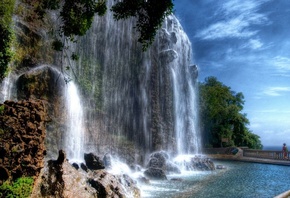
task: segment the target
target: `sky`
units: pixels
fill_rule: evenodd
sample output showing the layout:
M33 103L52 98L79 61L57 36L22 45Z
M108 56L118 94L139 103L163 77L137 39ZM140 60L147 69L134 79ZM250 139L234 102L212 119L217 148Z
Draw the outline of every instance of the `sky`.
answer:
M198 81L203 82L206 77L214 76L225 85L230 87L234 92L242 92L245 98L244 110L243 110L250 122L249 129L255 134L259 135L261 141L264 146L281 146L284 142L290 146L290 0L174 0L175 7L174 8L176 15L192 43L193 53L193 58L192 62L198 66L199 72Z

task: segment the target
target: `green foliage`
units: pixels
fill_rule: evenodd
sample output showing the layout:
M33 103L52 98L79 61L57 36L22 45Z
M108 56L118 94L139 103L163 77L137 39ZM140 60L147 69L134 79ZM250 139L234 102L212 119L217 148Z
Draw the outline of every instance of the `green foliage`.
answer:
M52 44L52 48L57 51L62 51L64 47L64 46L63 42L57 39L55 39Z
M60 8L60 0L42 0L41 5L44 9L55 10Z
M103 103L102 86L102 70L101 65L96 62L92 62L88 60L82 60L81 65L82 63L82 70L78 80L84 95L87 97L88 101L92 101L93 103L89 105L91 109L92 110L101 112L102 110Z
M143 50L147 49L149 45L151 45L158 30L162 24L164 18L173 12L173 4L172 0L146 0L148 1L140 0L124 0L117 3L111 9L114 13L114 18L118 20L127 18L132 17L137 17L137 21L136 28L140 35L138 41L143 45Z
M80 57L76 54L74 52L71 56L72 60L77 61L79 58Z
M261 148L262 146L258 136L252 133L247 127L249 123L248 118L247 120L246 115L241 113L243 109L244 101L244 97L242 93L236 93L230 89L232 88L226 86L220 82L214 77L205 78L205 82L200 84L199 88L200 90L200 111L201 115L202 131L204 142L204 144L209 144L215 147L222 146L247 146L250 148ZM222 138L227 138L229 142L221 142Z
M25 198L30 197L32 190L34 181L33 178L29 177L20 177L22 178L18 178L15 182L11 182L7 181L3 183L4 184L0 186L0 197L13 198Z
M8 65L11 60L13 54L11 50L11 46L13 38L13 32L11 26L12 22L12 18L15 1L16 0L2 0L0 6L0 57L0 80L2 80L5 76L6 71L8 67Z
M0 138L3 134L4 136L5 131L4 130L0 128Z
M95 12L100 16L104 16L107 10L106 4L106 0L99 0L95 5Z
M74 35L83 36L91 26L95 13L99 13L100 15L104 15L106 11L106 8L105 1L101 0L96 3L95 2L94 0L76 0L72 1L70 0L66 0L60 13L63 23L62 30L65 36L69 37Z
M0 105L0 115L4 113L4 110L5 106L4 105Z

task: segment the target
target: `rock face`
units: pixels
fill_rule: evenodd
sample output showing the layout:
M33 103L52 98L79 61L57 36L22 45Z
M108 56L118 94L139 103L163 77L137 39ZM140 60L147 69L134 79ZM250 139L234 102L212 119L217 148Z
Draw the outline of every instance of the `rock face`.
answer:
M110 197L124 197L140 198L140 190L136 186L135 182L130 178L126 175L120 175L116 176L109 173L104 169L96 170L92 170L88 169L87 172L80 169L76 170L66 159L62 160L65 156L64 151L59 152L60 155L57 160L49 160L47 164L36 181L34 190L31 196L33 198L49 197L64 198L90 198L97 197L101 198Z
M51 66L45 65L41 65L43 66L36 67L24 73L18 78L16 82L17 92L17 100L29 100L33 99L42 100L44 103L50 120L51 121L47 123L46 128L47 133L46 134L45 145L47 149L47 154L48 158L57 158L58 150L62 148L63 136L65 133L65 123L66 119L64 99L64 89L66 85L63 74L61 74L58 70Z
M151 167L147 169L144 173L144 174L148 179L157 180L167 180L167 178L164 171L162 169L154 168Z
M160 152L155 152L150 155L149 161L147 166L149 169L152 168L157 169L161 169L163 170L165 174L176 173L180 173L180 171L176 164L173 163L170 159L169 154L164 151L158 151Z
M213 162L211 159L205 156L201 155L197 155L189 158L189 159L178 162L178 165L183 167L188 171L210 171L215 170L215 166Z
M24 176L37 176L44 165L43 160L46 150L44 145L46 116L46 111L41 101L37 100L33 100L29 101L21 101L15 102L11 101L7 101L0 106L2 110L3 106L5 109L0 111L0 174L0 184L8 178L15 179Z

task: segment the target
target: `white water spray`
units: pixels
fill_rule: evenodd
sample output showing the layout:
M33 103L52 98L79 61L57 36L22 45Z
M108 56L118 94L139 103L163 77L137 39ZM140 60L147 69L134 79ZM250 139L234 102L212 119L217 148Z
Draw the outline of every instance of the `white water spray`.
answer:
M200 152L200 140L198 126L198 119L197 111L198 113L197 102L197 93L194 82L196 77L190 74L190 64L192 55L191 54L191 44L186 34L182 29L178 21L179 20L173 20L174 16L169 16L167 21L165 20L166 33L169 35L174 35L176 37L176 41L172 48L176 55L170 63L171 72L173 88L174 103L175 125L175 136L177 143L177 151L179 155L193 153L191 154L196 154Z
M84 140L84 135L83 122L84 122L83 118L83 114L81 102L76 85L72 82L68 82L70 83L67 83L66 98L68 113L67 129L67 133L65 139L65 150L67 153L67 157L72 161L78 162L83 161L83 157L84 151L83 152Z
M14 83L12 78L13 78L11 73L9 73L7 77L2 81L1 86L0 102L3 102L7 100L11 100L12 98L12 91L13 85Z

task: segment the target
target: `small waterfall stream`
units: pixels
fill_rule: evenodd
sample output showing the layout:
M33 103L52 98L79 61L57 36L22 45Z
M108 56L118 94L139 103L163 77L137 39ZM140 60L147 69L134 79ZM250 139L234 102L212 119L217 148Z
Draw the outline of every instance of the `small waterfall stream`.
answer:
M83 116L83 112L82 108L83 108L77 88L74 82L71 81L67 83L65 96L68 114L67 120L67 130L65 138L65 150L67 153L67 157L72 161L79 162L83 161L84 149L83 151L84 141L84 128L83 123L84 121Z
M0 98L0 102L3 102L7 100L12 100L14 96L13 91L13 87L15 82L13 74L10 72L6 78L4 78L4 79L0 85L1 89Z

